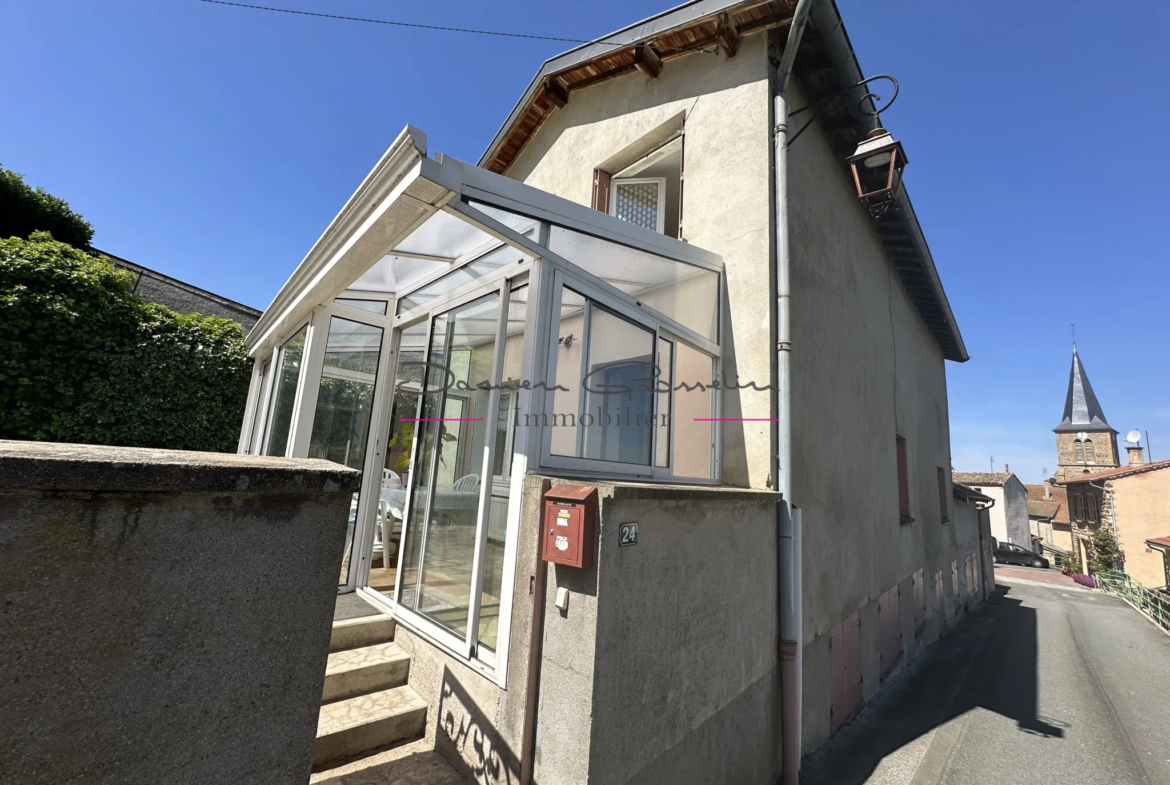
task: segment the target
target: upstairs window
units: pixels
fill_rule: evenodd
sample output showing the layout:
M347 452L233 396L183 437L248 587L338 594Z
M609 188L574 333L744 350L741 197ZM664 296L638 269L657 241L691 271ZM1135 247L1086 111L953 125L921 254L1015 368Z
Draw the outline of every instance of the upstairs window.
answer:
M1099 503L1097 495L1093 494L1088 497L1088 519L1090 523L1097 523L1099 519Z
M1091 464L1095 462L1095 453L1093 443L1091 439L1086 439L1084 442L1084 453L1086 462Z
M1079 438L1074 441L1074 459L1076 463L1084 463L1084 454L1082 442Z
M677 238L681 232L683 137L679 134L615 173L599 169L594 172L593 203L594 208L645 228Z

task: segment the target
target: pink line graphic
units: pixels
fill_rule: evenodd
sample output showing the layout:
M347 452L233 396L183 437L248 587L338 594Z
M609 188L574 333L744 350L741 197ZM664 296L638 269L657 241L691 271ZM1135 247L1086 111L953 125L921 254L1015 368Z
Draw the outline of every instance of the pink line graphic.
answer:
M401 418L400 421L405 422L484 422L485 418Z
M778 418L694 418L694 421L699 422L753 422L760 421L769 422L778 421Z

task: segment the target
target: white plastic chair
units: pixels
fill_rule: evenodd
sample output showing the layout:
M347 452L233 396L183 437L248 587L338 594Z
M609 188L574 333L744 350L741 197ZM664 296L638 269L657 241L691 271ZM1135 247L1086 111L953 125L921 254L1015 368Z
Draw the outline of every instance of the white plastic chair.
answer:
M478 490L479 482L479 475L472 473L463 476L454 481L452 488L456 491L465 492L473 492Z

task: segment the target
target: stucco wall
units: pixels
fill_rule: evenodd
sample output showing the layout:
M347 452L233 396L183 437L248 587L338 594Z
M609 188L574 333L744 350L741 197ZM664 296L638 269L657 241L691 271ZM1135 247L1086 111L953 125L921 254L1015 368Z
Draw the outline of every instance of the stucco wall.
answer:
M974 489L991 498L994 503L988 511L992 536L999 542L1012 542L1008 529L1006 509L1004 502L1004 489L1000 486L979 486Z
M1032 551L1031 530L1027 510L1027 491L1021 482L1013 475L1008 480L1003 489L1003 503L1008 537L1011 542Z
M724 256L731 309L724 323L725 378L769 385L771 363L769 333L770 162L769 95L765 35L746 37L735 58L699 53L667 62L658 80L650 81L636 71L572 93L568 105L554 112L528 143L507 174L513 178L587 206L591 203L593 170L663 126L684 119L685 135L683 214L683 239ZM763 489L768 481L770 441L768 422L723 424L723 482ZM769 418L770 393L748 390L723 392L723 418Z
M56 444L0 442L0 738L0 780L26 785L68 783L305 783L309 776L347 515L358 472L323 461Z
M1112 480L1114 513L1116 522L1119 544L1125 555L1125 571L1136 581L1149 588L1158 588L1166 585L1166 576L1162 552L1147 547L1145 540L1170 536L1170 470L1163 469Z

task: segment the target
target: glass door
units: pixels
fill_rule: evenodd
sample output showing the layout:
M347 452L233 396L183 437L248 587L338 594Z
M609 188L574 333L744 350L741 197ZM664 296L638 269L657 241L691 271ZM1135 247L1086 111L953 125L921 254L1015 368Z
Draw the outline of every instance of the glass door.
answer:
M485 514L490 505L493 440L489 440L489 424L497 425L500 393L496 380L501 363L499 337L503 304L500 290L431 317L426 353L413 413L401 412L395 427L414 425L404 528L396 582L396 612L468 657L475 642L481 604L475 601L477 587L482 584Z

